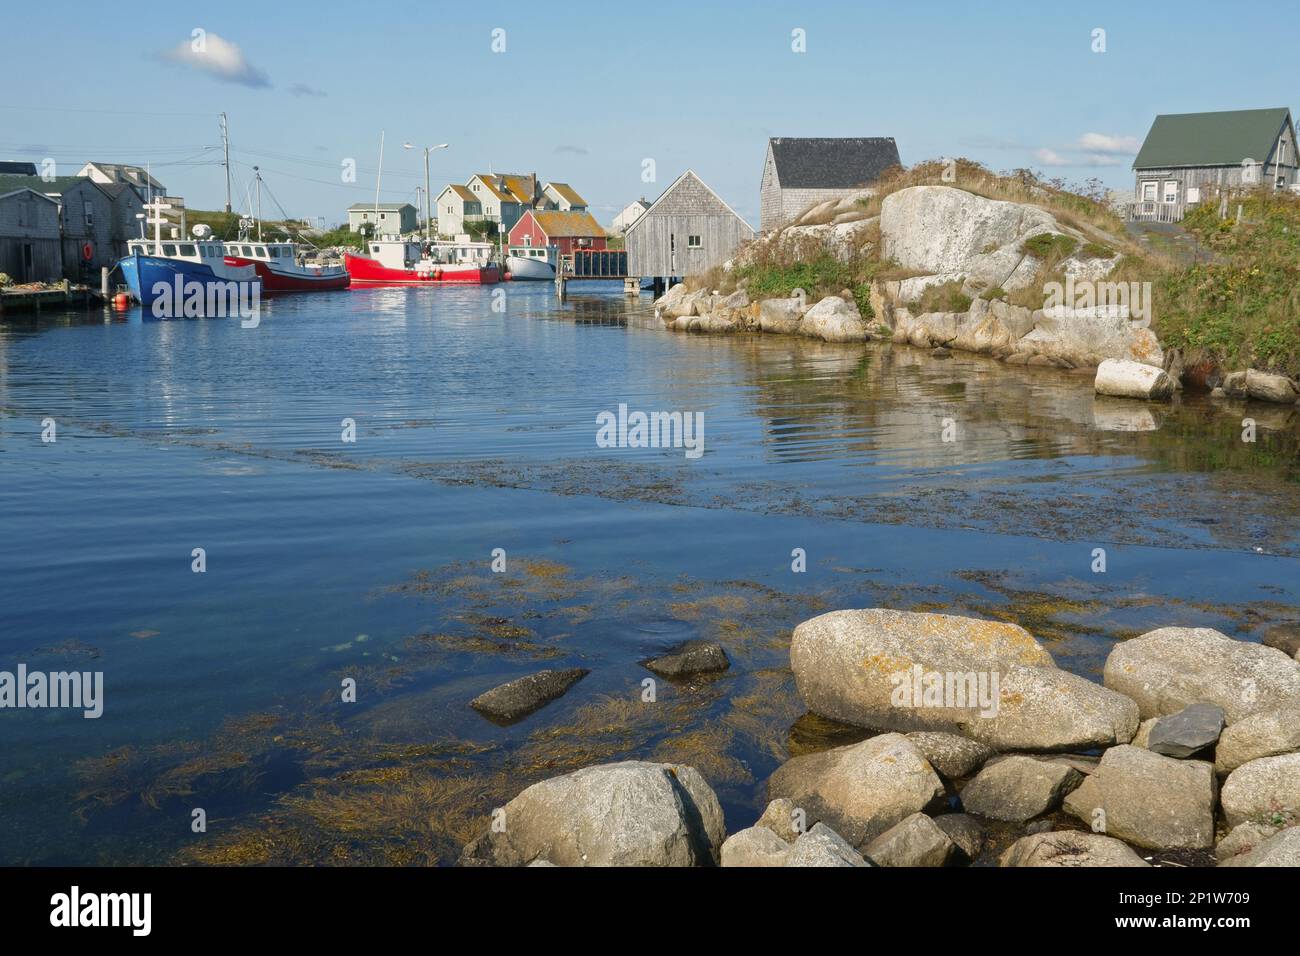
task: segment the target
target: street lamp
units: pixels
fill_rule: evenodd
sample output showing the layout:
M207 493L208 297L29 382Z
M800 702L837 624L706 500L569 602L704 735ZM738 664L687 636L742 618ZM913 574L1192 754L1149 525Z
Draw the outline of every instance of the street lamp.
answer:
M426 241L430 240L430 226L431 222L430 201L429 155L431 151L447 148L449 144L444 143L423 148L425 171L425 195L424 199L425 211L425 235ZM411 142L407 142L402 145L406 149L417 149Z

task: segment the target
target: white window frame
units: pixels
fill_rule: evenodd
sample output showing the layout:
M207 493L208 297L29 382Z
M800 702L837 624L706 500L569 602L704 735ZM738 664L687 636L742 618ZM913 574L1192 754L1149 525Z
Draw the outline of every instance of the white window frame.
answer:
M1159 193L1159 185L1158 181L1152 180L1142 181L1141 188L1141 202L1157 202Z
M703 249L702 240L702 235L692 235L688 234L688 240L687 249Z
M1165 180L1163 183L1161 193L1162 202L1166 204L1176 204L1178 201L1178 194L1179 180ZM1172 186L1172 193L1170 188Z

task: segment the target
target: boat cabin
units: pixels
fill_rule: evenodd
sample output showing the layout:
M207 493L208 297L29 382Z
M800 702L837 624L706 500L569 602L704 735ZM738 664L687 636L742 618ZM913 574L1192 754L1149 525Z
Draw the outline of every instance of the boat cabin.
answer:
M290 243L268 243L240 240L225 243L225 255L233 257L269 262L275 264L279 263L290 264L295 261L295 246Z
M173 259L178 259L212 266L224 263L225 252L221 243L214 240L183 240L177 239L169 240L137 239L128 242L128 255L152 256Z
M554 267L557 262L558 246L536 246L524 245L522 246L511 246L508 250L508 256L518 257L546 262Z
M439 264L469 264L486 266L491 263L495 246L489 242L455 241L422 243L414 240L390 239L368 241L367 249L371 257L386 268L399 269L417 269Z

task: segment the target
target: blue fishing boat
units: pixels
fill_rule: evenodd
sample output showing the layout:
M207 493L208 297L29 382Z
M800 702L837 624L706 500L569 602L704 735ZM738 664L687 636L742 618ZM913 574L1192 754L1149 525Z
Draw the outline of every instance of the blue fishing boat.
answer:
M168 206L153 203L145 207L157 214L148 221L154 225L154 237L131 240L128 244L128 255L117 262L133 298L147 307L162 299L174 305L173 315L213 314L210 303L223 303L223 312L230 303L246 302L261 297L261 281L254 266L227 263L224 244L212 236L210 228L201 224L194 227L192 236L163 240L161 210Z

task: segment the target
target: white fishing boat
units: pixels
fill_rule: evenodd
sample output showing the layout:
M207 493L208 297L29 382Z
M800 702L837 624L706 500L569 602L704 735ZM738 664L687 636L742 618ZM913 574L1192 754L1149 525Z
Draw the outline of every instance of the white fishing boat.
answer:
M554 280L558 259L558 246L511 246L505 261L506 269L512 281Z

